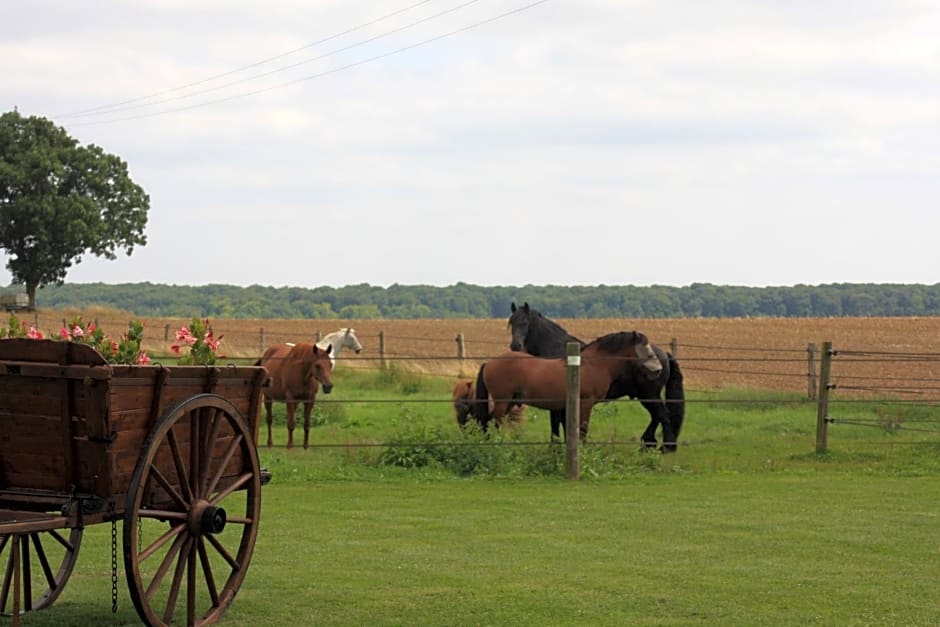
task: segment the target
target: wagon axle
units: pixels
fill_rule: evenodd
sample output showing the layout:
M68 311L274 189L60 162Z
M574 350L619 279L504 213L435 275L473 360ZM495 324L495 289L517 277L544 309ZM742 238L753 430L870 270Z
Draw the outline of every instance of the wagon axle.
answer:
M188 528L193 536L198 537L207 534L219 534L224 530L227 520L227 515L225 509L221 507L214 506L203 500L195 504L190 513L188 521Z

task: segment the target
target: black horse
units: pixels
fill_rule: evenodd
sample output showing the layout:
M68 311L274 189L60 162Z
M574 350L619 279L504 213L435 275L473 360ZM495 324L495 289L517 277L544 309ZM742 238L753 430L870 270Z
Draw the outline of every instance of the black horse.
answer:
M650 345L661 367L658 371L636 361L628 361L623 372L610 386L607 395L608 400L626 396L638 400L650 415L650 423L640 438L644 445L651 448L657 446L656 431L658 426L662 425L663 439L662 451L673 451L677 448L679 434L684 420L684 391L682 374L677 361L672 355L655 345ZM542 357L565 357L567 342L578 342L584 349L585 343L526 303L520 308L513 301L508 325L511 331L510 349ZM558 438L564 425L564 410L550 412L552 437Z

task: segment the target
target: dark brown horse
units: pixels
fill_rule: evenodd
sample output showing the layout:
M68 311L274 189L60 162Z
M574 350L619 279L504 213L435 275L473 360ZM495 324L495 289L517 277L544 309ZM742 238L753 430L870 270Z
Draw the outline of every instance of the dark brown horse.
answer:
M457 381L454 387L452 397L457 423L459 427L464 427L472 415L472 411L474 402L475 390L474 382L472 380L462 379ZM519 425L524 421L525 405L519 404L514 404L508 411L506 418L509 423ZM497 421L497 426L501 426L501 422Z
M311 343L300 343L296 344L281 344L269 347L255 365L265 366L269 374L269 385L264 388L264 402L268 432L267 447L273 446L272 433L272 405L274 401L285 402L287 411L288 448L293 448L293 434L296 424L295 413L298 403L303 402L304 428L303 446L308 449L309 441L310 417L319 387L322 383L324 393L330 393L332 389L332 363L330 357L332 346L322 349Z
M658 426L662 425L663 440L662 451L672 451L676 449L685 414L683 376L677 360L670 354L654 344L650 344L658 363L652 361L643 363L633 362L612 385L607 394L607 400L627 396L638 400L651 416L649 423L640 438L645 447L652 448L657 445L656 432ZM526 303L519 307L512 303L509 324L512 336L510 347L512 351L522 351L539 357L563 357L568 342L578 342L583 348L585 343ZM564 419L564 412L551 412L551 422L552 436L557 438Z
M489 421L502 419L512 405L523 403L551 411L552 417L564 416L567 393L567 363L565 358L539 358L526 353L510 351L487 361L479 369L476 384L476 402L474 406L474 416L485 429ZM614 333L603 336L585 346L581 352L580 382L580 422L579 429L581 440L587 436L592 407L606 398L610 387L631 365L648 360L654 355L645 334L635 331Z

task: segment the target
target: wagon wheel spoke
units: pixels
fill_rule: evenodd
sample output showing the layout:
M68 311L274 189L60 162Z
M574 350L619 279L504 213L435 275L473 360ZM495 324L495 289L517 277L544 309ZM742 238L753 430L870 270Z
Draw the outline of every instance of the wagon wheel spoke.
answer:
M0 613L5 613L15 570L15 562L18 561L18 550L16 547L16 538L14 537L5 571L2 587L0 587ZM0 544L0 555L8 543L10 536L4 536L2 544Z
M240 567L239 563L231 555L227 549L212 536L208 536L208 540L213 546L221 557L227 562L232 569L239 569Z
M166 413L151 432L129 488L124 527L125 566L131 597L144 623L161 626L174 619L195 626L217 621L233 600L247 572L257 534L260 509L260 467L251 428L232 403L222 398L207 393L183 401ZM139 526L145 517L171 523L170 530L153 525Z
M213 573L211 563L206 548L204 540L200 537L197 541L201 567L203 571L212 604L217 606L219 603L219 596Z
M184 536L177 536L173 543L167 552L153 576L147 589L145 595L148 600L152 599L156 591L161 584L173 561L179 553L186 539Z
M179 493L170 482L156 466L152 466L149 471L150 476L154 478L157 482L173 499L183 510L188 509L189 503Z
M210 502L215 506L235 491L244 487L247 483L253 479L253 475L250 473L246 473L241 476L227 488L217 494Z
M161 521L167 521L171 520L176 521L185 521L188 515L186 511L170 510L147 509L140 512L140 518L145 519L155 519Z
M206 456L201 455L202 448L204 445L201 434L202 432L201 426L206 414L203 408L198 408L191 411L188 417L189 425L189 440L190 444L189 451L188 481L185 482L189 485L189 493L194 501L198 496L198 487L201 480L200 471L202 465L201 458ZM185 480L184 476L180 476L181 481Z
M191 544L192 540L188 538L183 543L184 547L180 550L180 554L176 561L176 566L166 603L163 615L164 622L168 624L171 623L180 588L182 578L188 559L188 546Z
M34 551L38 560L47 584L52 588L56 587L55 579L45 551L40 540L38 532L30 535L34 545Z
M172 458L175 466L180 487L185 491L185 499L190 502L193 500L192 490L191 489L188 476L177 439L174 430L170 429L166 436L172 452Z
M22 570L22 576L21 580L24 611L32 611L32 574L28 535L24 535L20 537L20 562Z
M224 421L220 416L217 409L212 408L207 412L208 416L207 419L211 426L203 445L203 449L208 452L214 451L215 446L218 438L220 429ZM199 480L197 496L204 499L210 492L209 479L211 454L207 454L202 457L200 467Z
M238 451L242 443L242 436L237 436L231 443L223 458L219 464L215 474L204 493L205 498L211 495L216 491L220 480L224 472L235 453Z
M194 539L190 544L187 563L187 591L186 595L187 605L187 616L192 617L196 615L196 602L197 596L196 589L197 571L196 573L197 545L198 539Z
M182 533L185 529L185 525L179 525L173 527L158 538L145 549L139 553L138 558L141 562L147 559L151 556L163 546L171 539L179 543ZM179 551L178 547L174 550Z
M72 529L69 538L64 537L59 530L51 530L18 534L0 535L0 562L6 554L2 582L0 582L0 613L18 612L25 613L49 607L60 595L74 569L83 533L82 529Z

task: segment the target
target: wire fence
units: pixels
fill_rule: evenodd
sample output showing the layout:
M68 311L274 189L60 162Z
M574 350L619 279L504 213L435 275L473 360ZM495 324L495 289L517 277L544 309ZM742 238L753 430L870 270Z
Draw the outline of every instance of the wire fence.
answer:
M820 383L821 345L795 333L800 324L820 331L833 321L730 321L726 323L681 321L644 321L643 330L651 326L650 339L676 356L684 377L688 403L815 404L820 389L827 388L829 408L826 424L898 430L911 430L938 423L935 417L907 417L897 422L883 416L864 417L843 415L845 408L883 404L898 407L921 407L928 412L940 405L940 341L922 332L923 321L911 321L909 331L899 322L874 321L833 348L830 382ZM371 371L396 370L421 375L473 380L480 365L501 355L509 349L509 332L503 320L353 321L254 321L220 320L213 323L215 334L223 338L223 353L236 363L250 363L260 358L266 347L284 342L315 341L342 326L353 326L363 347L361 354L340 351L341 367ZM190 319L144 318L145 346L156 363L173 364L178 357L168 350L177 329L189 325ZM582 321L570 321L572 331L584 337L594 337L610 330L614 323L624 328L626 321ZM32 322L51 336L68 321L65 317L44 317L37 312ZM95 319L96 324L118 337L130 320L103 316ZM367 401L375 403L453 403L451 398L421 400L405 397ZM741 399L711 399L711 392L740 391ZM671 333L673 328L698 330L687 339ZM353 405L362 401L352 398L339 401ZM336 402L320 396L317 403ZM890 337L882 332L892 324ZM862 324L849 320L844 326ZM634 402L626 398L615 402Z

